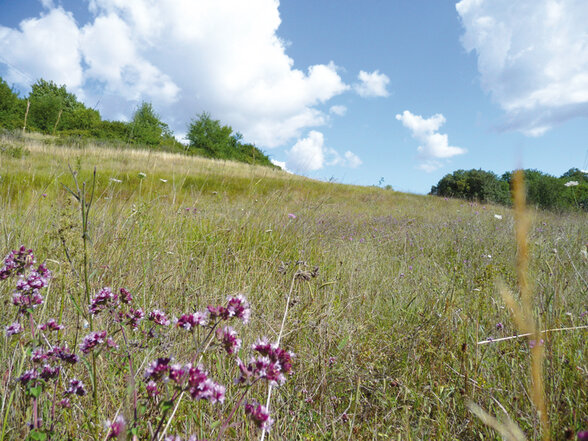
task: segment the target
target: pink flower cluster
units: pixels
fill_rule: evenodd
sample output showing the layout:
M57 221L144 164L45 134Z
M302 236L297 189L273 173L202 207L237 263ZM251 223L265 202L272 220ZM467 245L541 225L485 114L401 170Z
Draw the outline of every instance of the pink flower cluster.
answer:
M237 296L228 298L228 303L226 307L220 306L215 307L211 306L207 306L211 318L219 318L223 320L227 320L230 318L237 318L243 321L244 324L248 323L250 316L250 305L242 294Z
M83 341L79 346L82 353L87 354L91 351L97 346L106 343L108 348L118 348L117 344L110 338L107 338L107 331L98 331L96 332L92 332L84 337Z
M22 246L17 250L13 250L7 255L4 261L4 265L0 270L0 280L4 280L14 274L19 275L24 274L25 270L32 267L34 265L35 261L34 255L32 249L28 249L24 246Z
M208 311L204 312L197 311L190 314L183 314L178 320L177 318L176 326L182 328L186 330L190 330L198 326L206 326L208 323Z
M286 374L291 373L293 353L286 351L274 344L270 344L266 338L258 340L259 341L251 347L260 355L251 358L249 364L245 365L240 359L236 359L240 372L240 377L236 379L236 383L251 384L258 379L265 379L273 385L277 386L283 384L286 380Z
M194 366L190 364L183 366L179 364L170 365L171 359L167 357L157 359L150 364L145 373L145 378L147 382L147 392L150 397L155 397L160 393L156 383L161 382L172 381L182 389L187 391L194 400L206 400L212 403L223 402L225 397L225 387L215 382L208 377L208 374L201 365Z
M267 408L264 406L254 401L245 405L245 412L252 420L258 428L262 429L269 430L272 425L274 421L271 417Z
M29 309L34 308L43 303L43 298L39 291L47 285L51 276L51 272L42 264L35 270L31 270L27 276L21 273L16 284L16 291L13 295L12 301L14 305L19 307L20 311L23 312Z

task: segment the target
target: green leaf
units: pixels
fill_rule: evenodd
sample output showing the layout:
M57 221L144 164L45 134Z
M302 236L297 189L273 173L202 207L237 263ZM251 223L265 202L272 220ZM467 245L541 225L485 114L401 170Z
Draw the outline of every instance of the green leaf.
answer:
M41 395L43 388L41 384L38 385L34 387L29 387L27 391L29 394L35 398L37 398Z
M163 401L161 405L162 411L164 412L172 408L173 406L173 400L166 400L168 401Z
M28 439L38 441L45 441L47 438L47 432L36 429L33 429L29 434Z

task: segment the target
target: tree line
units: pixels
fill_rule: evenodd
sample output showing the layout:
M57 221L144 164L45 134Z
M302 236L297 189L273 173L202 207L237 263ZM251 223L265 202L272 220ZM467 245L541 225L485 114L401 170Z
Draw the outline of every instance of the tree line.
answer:
M137 107L130 122L104 120L98 111L88 107L77 99L75 94L68 92L65 85L58 85L51 81L40 79L32 85L28 96L21 98L0 76L0 128L8 131L25 130L55 136L64 141L72 140L105 141L112 144L140 146L157 150L173 151L219 159L232 160L274 167L268 156L253 144L244 142L242 135L204 112L196 116L189 124L187 138L190 144L184 145L178 141L169 127L155 111L151 103L145 101Z
M561 176L557 177L532 169L524 169L528 204L543 209L558 211L579 210L588 211L588 173L576 168L571 168ZM513 172L507 172L500 176L490 171L471 169L473 170L458 170L450 174L445 175L436 185L432 186L430 194L438 196L459 198L500 204L511 206L511 191Z

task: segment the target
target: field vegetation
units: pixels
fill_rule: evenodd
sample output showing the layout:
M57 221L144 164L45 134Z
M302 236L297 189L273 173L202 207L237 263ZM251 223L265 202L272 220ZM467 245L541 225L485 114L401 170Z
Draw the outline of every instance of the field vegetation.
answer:
M163 435L200 439L351 440L455 440L500 439L500 434L471 412L472 402L506 424L510 417L528 439L575 439L582 430L588 430L588 221L582 211L560 214L532 209L529 213L527 274L532 304L526 318L543 333L512 338L525 330L511 312L520 302L521 239L515 240L515 213L508 207L440 197L403 194L386 189L319 182L267 167L156 151L104 148L96 145L56 146L45 137L8 137L0 140L0 255L4 256L24 245L50 272L37 307L15 305L16 277L0 279L0 322L6 331L0 340L1 439L114 439L120 430L122 439L163 439ZM274 421L267 435L260 427L270 423L254 403L266 403L269 381L244 380L237 358L248 364L253 344L263 336L293 354L291 372L280 357L284 383L272 389L269 413ZM169 365L201 362L213 382L225 386L224 399L199 399L175 380L163 359L169 357ZM33 375L35 353L65 346L80 359L68 364L66 354L54 362L62 370L41 380ZM544 387L542 416L537 413L537 378L532 380L530 361L534 348L542 348L539 364ZM186 329L184 315L208 311L208 325ZM233 306L242 294L250 306L249 321ZM158 365L170 380L156 383L159 395L152 391ZM228 323L237 336L226 330L220 306L234 312ZM134 330L129 318L139 307L145 315ZM514 306L505 304L505 290L513 292ZM61 325L65 328L50 333L49 327ZM53 317L55 324L39 329Z

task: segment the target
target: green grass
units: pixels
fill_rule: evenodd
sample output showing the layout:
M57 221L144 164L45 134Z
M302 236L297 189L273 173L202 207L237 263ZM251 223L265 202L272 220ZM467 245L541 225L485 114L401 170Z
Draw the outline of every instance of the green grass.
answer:
M73 342L78 317L72 300L83 299L81 222L77 203L63 187L75 185L67 164L88 189L94 166L97 170L96 194L89 218L89 281L93 293L104 286L129 288L144 311L160 308L174 315L222 302L228 294L244 293L253 305L250 323L237 329L244 343L240 356L247 359L247 348L260 335L277 338L294 270L319 268L318 277L296 281L281 345L295 352L294 375L271 395L275 423L268 439L306 440L379 439L501 439L467 410L468 399L498 416L502 405L530 439L541 439L539 419L529 397L529 346L524 338L477 346L478 341L516 334L517 330L498 290L500 281L517 293L513 212L503 207L399 193L384 189L324 183L266 168L178 155L88 147L77 150L46 145L40 140L19 141L4 139L2 144L23 149L19 155L0 152L0 255L23 244L35 250L38 261L46 260L54 276L45 304L35 313L39 321L55 316L72 327L65 338ZM529 239L531 258L529 274L535 297L535 315L541 329L587 325L588 263L581 257L588 237L587 215L533 212ZM587 329L546 334L545 382L552 439L563 439L565 430L588 430L588 370ZM97 356L99 407L93 408L91 394L80 399L59 425L60 439L104 439L103 421L113 419L118 409L129 417L128 374L123 353ZM2 337L0 344L2 415L6 420L6 439L21 439L27 435L32 404L13 380L26 357L22 343ZM185 401L174 418L170 432L216 438L218 426L236 401L237 391L228 386L226 403L220 407ZM187 362L194 348L188 337L172 329L151 342L149 348L133 352L137 366L168 354ZM230 386L238 371L216 348L206 354L204 362L216 380ZM239 411L225 439L258 439L258 435ZM14 284L0 281L2 326L13 322L16 314L9 300ZM43 401L40 410L46 422L50 417L50 400ZM255 386L250 395L264 402L265 388ZM89 385L89 369L78 366L80 376ZM98 329L105 318L98 315L93 328ZM86 334L80 320L78 341Z

